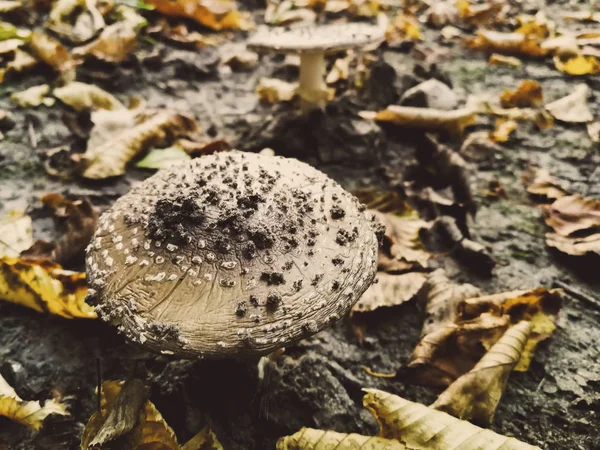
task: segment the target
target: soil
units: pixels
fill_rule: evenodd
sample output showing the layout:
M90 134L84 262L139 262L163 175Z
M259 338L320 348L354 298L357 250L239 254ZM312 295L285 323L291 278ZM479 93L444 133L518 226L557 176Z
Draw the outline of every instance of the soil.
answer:
M144 379L151 387L151 398L183 443L208 422L227 450L273 449L277 439L304 426L367 434L377 433L377 423L362 406L362 387L376 387L428 405L434 401L440 390L406 384L401 378L379 378L366 374L363 365L377 372L393 372L401 367L419 339L423 317L412 302L366 315L366 339L359 345L348 318L286 350L283 357L268 366L260 383L256 361L187 361L154 355L125 342L112 328L97 321L62 320L6 303L0 303L0 372L24 399L45 399L58 392L69 402L70 417L51 417L38 433L0 417L0 449L76 449L85 423L96 408L97 360L104 379L122 379L133 374ZM567 286L555 334L539 346L528 372L512 374L491 429L547 449L600 449L597 425L600 419L600 282L597 259L569 258L549 250L544 241L545 226L538 206L527 196L520 179L530 163L547 169L572 192L600 198L600 156L583 127L558 123L541 133L528 123L521 123L514 137L480 161L470 163L471 186L478 212L469 226L472 239L487 246L496 264L491 276L485 276L444 254L438 255L431 266L444 268L455 282L470 282L488 293L525 288ZM253 89L261 76L282 75L281 58L268 57L252 72L228 73L217 69L214 50L196 52L145 42L137 52L137 58L102 80L87 78L124 100L131 95L141 96L151 108L176 108L195 116L205 131L233 141L238 148L255 151L268 144L276 153L299 157L322 169L348 189L371 185L384 187L401 176L416 157L409 132L353 119L349 111L393 103L409 86L421 54L435 48L441 52L436 71L449 79L462 102L470 94L496 92L516 87L522 79L535 79L542 85L545 98L551 101L570 92L576 83L587 83L596 94L589 100L596 117L600 116L599 80L591 77L570 78L554 70L551 60L527 61L518 69L488 65L486 55L466 51L461 45L443 46L433 44L438 32L428 30L421 44L377 51L383 83L368 85L363 96L348 95L330 105L325 114L295 127L282 127L275 118L293 118L292 107L260 105ZM81 143L75 139L60 117L68 111L57 104L51 108L17 109L9 102L8 94L52 79L46 73L1 84L0 108L12 111L16 126L6 133L0 147L0 214L12 209L26 209L34 219L35 238L54 239L57 235L52 220L37 201L42 194L53 192L89 199L103 209L151 173L130 167L122 178L95 183L75 178L64 182L47 176L42 161L48 149L64 146L81 151ZM483 192L494 179L506 190L507 198L491 199ZM163 53L160 71L144 59L157 48ZM245 36L240 32L228 46L240 46ZM551 3L547 13L557 15L562 5ZM31 132L36 134L37 149L31 145ZM476 128L491 129L485 122Z

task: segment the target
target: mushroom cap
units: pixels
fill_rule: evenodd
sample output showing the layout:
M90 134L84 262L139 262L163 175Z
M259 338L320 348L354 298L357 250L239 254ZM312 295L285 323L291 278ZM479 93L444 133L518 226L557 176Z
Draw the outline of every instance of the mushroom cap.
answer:
M381 42L385 39L385 29L379 26L358 22L352 23L337 23L318 26L302 26L289 28L281 27L263 29L252 36L247 42L247 48L256 51L275 51L285 53L330 53L352 48L364 46Z
M86 256L90 299L102 319L115 325L131 340L154 350L186 357L220 357L261 355L317 332L346 314L372 282L376 273L377 243L375 220L354 197L320 171L295 159L232 151L199 158L160 171L137 185L102 215Z

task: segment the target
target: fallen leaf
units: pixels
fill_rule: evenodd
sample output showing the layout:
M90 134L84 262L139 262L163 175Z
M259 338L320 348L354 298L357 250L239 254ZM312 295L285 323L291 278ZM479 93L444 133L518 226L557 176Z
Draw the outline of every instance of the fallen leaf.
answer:
M503 21L503 13L506 8L504 2L499 1L473 5L469 0L460 0L457 2L460 18L464 23L472 25L487 25Z
M555 55L562 57L569 57L578 55L580 51L579 49L579 45L575 36L571 34L566 34L559 36L550 38L545 40L541 43L541 47Z
M55 217L60 219L65 231L54 246L50 254L50 258L62 265L70 263L74 261L83 261L86 247L88 246L95 231L98 218L98 213L88 199L74 201L67 199L60 194L46 194L40 199L44 206L53 210Z
M67 318L84 318L93 319L97 317L92 307L86 304L84 300L87 292L85 273L74 272L63 270L61 266L47 260L30 260L8 257L0 257L0 299L31 308L39 312L44 312L58 315Z
M365 436L353 433L349 434L339 433L331 430L327 431L308 428L304 428L290 436L286 436L278 440L276 446L276 450L313 450L324 449L347 450L407 450L403 444L396 440L387 439L380 437Z
M394 378L397 376L397 372L385 373L376 372L370 369L369 367L365 366L361 366L364 372L371 376L378 378Z
M390 105L384 110L378 112L366 111L359 112L359 115L365 119L391 123L396 125L437 131L444 130L454 134L462 134L464 128L475 123L476 119L476 111L470 108L465 108L449 111L430 108L422 108L394 105Z
M204 140L198 141L193 141L181 138L176 140L176 145L182 148L187 154L193 158L212 154L218 152L231 150L231 145L226 139L217 139L205 141Z
M2 83L7 73L8 74L14 72L18 73L27 71L35 67L39 63L36 59L26 52L17 48L13 50L14 54L13 58L6 63L4 67L0 67L0 83ZM2 50L0 48L0 54L2 54ZM3 45L0 41L0 47Z
M567 13L563 15L564 20L569 20L587 22L600 22L600 12L594 12L591 10L576 11Z
M459 21L459 10L455 1L437 1L431 3L429 8L425 12L423 18L428 25L439 28L449 24L456 23Z
M495 127L494 131L490 132L489 136L492 141L498 143L503 142L507 142L510 138L511 134L515 131L518 125L516 121L512 120L508 120L503 118L496 118L495 123Z
M446 84L434 78L428 80L418 84L404 92L400 99L399 103L404 106L409 106L424 107L450 111L455 109L459 102L457 94Z
M572 75L587 75L600 73L600 60L598 57L590 55L578 55L569 58L563 61L559 56L554 56L554 61L555 67L560 71Z
M548 52L542 48L538 42L537 37L518 32L503 32L488 30L479 30L476 37L471 39L466 39L467 46L472 49L512 56L531 56L536 57L545 55Z
M452 449L469 450L542 450L538 447L529 445L511 437L502 436L490 430L483 429L466 421L462 421L444 412L435 410L424 405L414 403L392 394L376 389L363 389L366 393L362 403L376 418L380 427L379 435L385 438L396 439L404 443L408 448L416 450L448 450Z
M588 124L587 127L588 134L592 142L596 143L600 143L600 121L596 121Z
M261 78L256 89L257 90L257 94L260 100L271 104L279 102L292 100L297 93L298 87L298 83L289 83L279 79L273 78Z
M27 39L31 36L31 31L27 29L21 29L16 27L12 24L8 22L0 21L0 41L3 41L11 39L20 39L22 40Z
M81 174L86 178L99 179L122 175L128 162L150 147L158 147L170 144L175 137L187 134L198 129L196 121L190 117L165 110L123 110L113 111L99 110L92 113L91 120L94 124L88 142L87 150L83 157L84 168Z
M340 81L347 80L349 76L350 65L355 58L355 56L351 51L347 56L343 58L337 58L334 63L330 71L326 77L326 83L330 85L336 83Z
M391 214L402 217L411 217L415 216L415 212L397 192L393 191L383 191L373 188L364 188L352 191L352 193L361 203L365 204L367 209L376 210L382 213Z
M45 418L50 415L55 414L64 416L69 415L65 404L53 399L46 400L43 407L39 401L26 401L20 398L15 391L0 374L0 415L23 425L34 430L38 430L42 428Z
M510 56L503 55L496 53L492 53L489 58L488 63L491 65L503 65L513 67L521 67L522 63L518 58Z
M104 28L105 24L103 16L97 8L95 0L58 0L53 5L45 25L49 29L58 34L61 38L66 39L73 43L81 43L91 39Z
M0 55L6 55L12 53L19 48L26 44L24 40L18 39L9 39L0 41Z
M21 251L25 250L33 244L32 223L31 217L22 213L12 212L0 220L0 256L18 257Z
M215 30L230 29L249 29L252 24L249 20L238 11L235 1L230 0L146 0L147 4L153 6L156 11L168 16L179 17L185 17L193 20L204 26Z
M39 31L34 31L31 36L29 43L30 48L33 54L40 60L55 70L64 74L68 78L74 78L74 74L71 75L75 67L75 63L68 51L59 41Z
M543 98L542 89L538 82L528 79L522 81L518 88L514 91L505 90L500 97L500 103L503 108L512 108L516 107L520 108L535 107L539 105L543 102Z
M573 123L591 122L593 119L593 114L588 105L587 100L589 89L586 84L579 84L572 89L572 93L566 96L545 105L546 110L556 119L564 122Z
M80 82L74 81L53 90L53 95L63 103L78 111L90 110L96 108L111 110L127 109L122 103L111 94L107 92L95 85L87 84Z
M531 324L526 321L522 321L507 330L503 335L471 370L454 381L438 398L430 407L450 414L462 420L466 420L484 426L490 426L492 422L498 404L505 390L510 374L520 359L532 329Z
M34 86L22 91L11 94L11 101L20 106L26 108L30 108L39 106L43 103L47 106L51 106L53 103L51 98L45 97L50 91L50 86L46 84L43 85Z
M98 38L86 45L75 48L72 52L73 56L79 58L92 57L105 62L117 64L122 62L137 48L137 39L138 31L136 26L130 22L124 21L117 22L104 28Z
M259 58L257 53L249 51L244 50L233 53L226 56L221 60L221 64L229 66L234 72L248 71L255 67L258 63Z
M385 35L386 37L386 41L390 44L405 40L409 40L416 41L421 40L421 34L418 21L415 17L404 13L401 13L396 16L394 20L388 24Z
M136 167L148 169L161 169L166 168L181 162L190 160L191 158L180 146L173 146L165 149L151 149L145 157L136 163Z
M569 255L576 256L582 256L594 253L600 256L600 233L593 234L583 237L568 237L555 233L546 233L545 237L547 245Z
M419 291L425 282L427 278L425 274L417 272L410 272L404 274L394 275L383 273L377 273L377 283L372 285L352 308L352 313L362 313L369 312L382 307L386 307L397 306L412 299Z
M527 192L534 196L549 200L554 200L569 195L568 191L557 183L545 169L532 169L523 175L523 180L527 187Z
M572 236L577 233L581 237L583 233L590 232L594 232L600 229L600 201L592 198L586 198L576 194L576 195L563 196L550 205L542 207L546 224L551 227L554 231L563 236Z
M146 450L154 449L159 450L224 450L212 431L207 426L183 446L179 445L174 432L164 419L153 403L148 400L148 391L141 380L135 379L130 379L124 382L116 381L108 381L103 383L101 389L101 404L100 410L94 413L88 422L84 430L81 443L81 450L96 449L100 450L117 449Z

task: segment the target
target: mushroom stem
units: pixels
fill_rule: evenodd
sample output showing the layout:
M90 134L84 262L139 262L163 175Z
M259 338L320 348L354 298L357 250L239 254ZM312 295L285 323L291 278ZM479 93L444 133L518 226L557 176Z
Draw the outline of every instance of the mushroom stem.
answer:
M326 85L324 81L326 68L324 53L320 52L316 53L300 53L300 59L299 94L301 101L301 108L303 112L307 112L313 109L321 109L325 107L327 94Z

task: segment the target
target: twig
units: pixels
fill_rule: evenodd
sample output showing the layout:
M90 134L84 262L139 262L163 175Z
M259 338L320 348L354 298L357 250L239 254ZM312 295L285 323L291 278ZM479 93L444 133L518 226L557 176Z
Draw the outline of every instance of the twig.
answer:
M564 290L573 297L590 305L600 309L600 301L593 297L559 280L554 280L553 285L554 287L558 287Z

